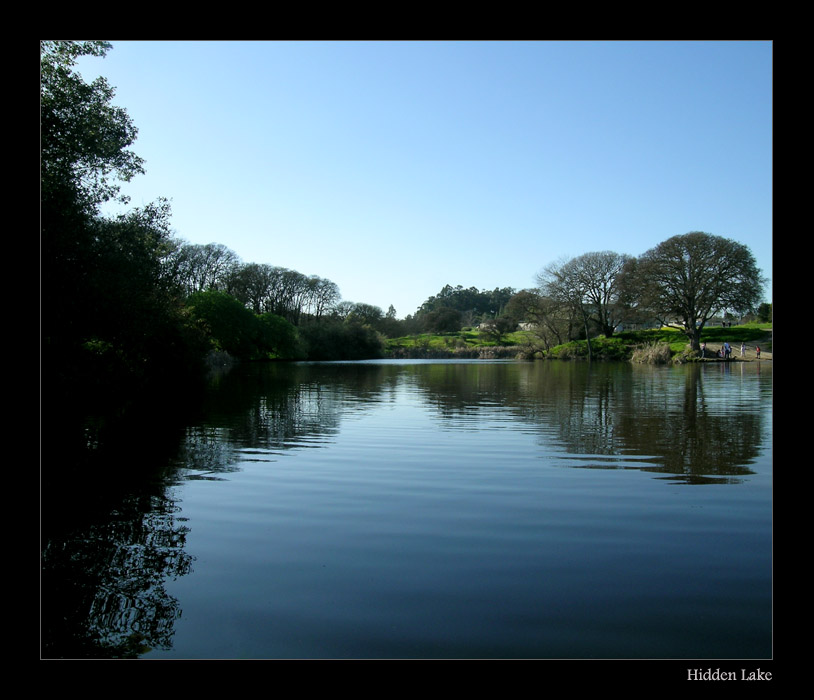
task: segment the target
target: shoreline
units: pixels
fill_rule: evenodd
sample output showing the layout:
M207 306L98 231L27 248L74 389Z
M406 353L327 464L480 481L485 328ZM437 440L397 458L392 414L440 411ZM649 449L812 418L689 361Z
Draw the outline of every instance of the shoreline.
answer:
M741 349L739 345L732 345L732 353L729 359L718 357L716 353L723 347L723 343L707 343L706 352L707 355L713 354L712 357L697 358L697 361L703 362L714 361L738 361L742 362L765 361L770 361L773 359L771 350L772 346L772 339L770 334L760 343L747 344L745 347L745 354L741 356ZM761 346L761 354L758 359L755 348Z

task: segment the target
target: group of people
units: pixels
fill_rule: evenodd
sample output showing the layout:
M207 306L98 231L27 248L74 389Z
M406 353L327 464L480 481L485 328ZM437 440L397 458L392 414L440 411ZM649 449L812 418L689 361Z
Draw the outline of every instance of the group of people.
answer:
M732 347L728 342L724 342L720 349L717 352L715 356L724 359L730 359L732 354ZM742 341L740 348L740 354L741 358L745 357L747 345ZM706 342L701 344L701 354L702 358L706 358ZM756 358L760 360L761 351L759 346L755 346Z

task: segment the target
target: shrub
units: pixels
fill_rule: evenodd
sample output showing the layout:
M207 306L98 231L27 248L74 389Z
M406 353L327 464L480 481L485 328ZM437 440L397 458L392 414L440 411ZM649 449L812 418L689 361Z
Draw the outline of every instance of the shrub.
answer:
M651 364L666 364L671 362L672 355L670 347L667 343L659 342L655 342L638 347L632 353L631 361L636 363Z
M308 360L352 360L378 358L382 356L384 351L383 337L368 325L355 322L322 321L304 326L300 328L300 335L305 344Z
M270 313L266 313L257 316L257 323L258 329L256 343L261 352L267 353L274 358L291 359L299 359L304 355L296 328L283 317Z
M224 351L237 358L246 359L252 358L257 352L256 340L258 332L258 323L255 315L239 301L225 292L215 291L204 291L192 295L186 300L192 318L197 320L203 324L211 340L213 349Z

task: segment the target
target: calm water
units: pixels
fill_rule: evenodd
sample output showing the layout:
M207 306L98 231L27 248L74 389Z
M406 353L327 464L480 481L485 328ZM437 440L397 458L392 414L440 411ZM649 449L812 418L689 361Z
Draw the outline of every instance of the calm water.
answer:
M223 378L213 390L200 421L188 427L168 455L155 457L146 483L134 479L115 504L102 504L46 542L43 593L44 656L140 655L144 658L629 658L756 659L772 657L772 363L738 363L674 368L607 364L426 361L246 366Z

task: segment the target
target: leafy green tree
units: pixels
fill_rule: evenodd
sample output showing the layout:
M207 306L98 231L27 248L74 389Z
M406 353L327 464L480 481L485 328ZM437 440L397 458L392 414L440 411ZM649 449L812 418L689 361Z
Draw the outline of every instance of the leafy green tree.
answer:
M332 317L335 319L344 320L348 318L354 309L355 303L347 300L342 300L333 305L332 312Z
M369 326L378 333L388 337L396 337L403 331L403 323L397 319L395 309L391 304L386 315L380 307L365 303L343 301L333 306L333 318L341 319L348 323L355 323Z
M45 41L41 43L40 117L41 121L41 230L43 419L48 435L65 447L96 444L120 425L134 424L134 415L152 403L153 414L170 403L155 400L161 391L181 397L202 371L203 338L185 314L174 293L164 262L173 250L169 225L169 206L164 200L113 218L101 217L100 206L111 199L126 203L119 186L144 170L142 160L129 149L138 134L125 110L111 104L115 92L102 77L87 84L74 69L79 56L104 56L111 46L104 42Z
M193 294L187 299L186 303L192 317L202 325L211 341L213 349L226 352L239 359L251 359L257 357L259 350L257 342L260 335L257 317L238 300L224 292L212 290Z
M757 309L757 316L759 321L765 323L772 322L772 303L760 303Z
M482 296L486 296L486 304L484 309L481 313L486 316L494 318L505 315L505 308L516 292L515 289L507 287L508 288L496 288L489 292L482 292Z
M399 326L391 337L395 337L403 335L417 335L421 333L423 329L423 325L422 318L418 315L408 315L405 318L399 321Z
M538 314L538 308L540 300L540 294L538 290L527 289L514 293L505 306L503 315L513 320L515 324L525 323L530 324L536 321Z
M387 337L390 338L398 337L404 333L404 323L397 318L395 307L391 303L384 318L378 323L378 330Z
M502 314L504 308L515 291L511 288L497 288L491 291L480 291L474 287L465 289L460 285L454 287L446 285L439 293L427 299L418 310L416 316L422 316L445 309L453 309L461 312L461 322L474 323L481 319L494 318Z
M700 350L700 334L710 318L726 311L741 313L753 308L761 299L765 282L748 247L735 241L703 232L691 232L670 238L642 255L638 260L632 273L640 305L658 318L662 324L683 329L694 351Z
M457 332L462 326L462 315L459 310L447 307L442 307L422 315L425 330L432 333L438 333Z
M106 42L45 41L41 43L40 119L41 123L41 230L45 333L46 347L79 342L88 331L88 311L94 311L94 301L89 295L100 267L98 207L103 203L120 195L117 181L127 181L142 170L142 161L128 149L138 133L125 111L110 105L114 92L103 78L87 84L73 70L76 60L83 55L104 56L110 47Z
M381 308L374 305L363 303L355 303L352 308L346 320L352 322L356 322L369 325L376 328L384 318L384 314Z
M281 317L270 313L258 315L257 320L258 335L256 343L261 352L268 353L274 358L287 359L297 359L303 356L303 351L296 327Z
M383 355L384 345L381 337L371 326L352 321L342 321L338 319L324 319L320 321L308 323L298 329L304 343L307 360L353 360L377 358Z
M100 203L120 197L118 181L128 181L135 175L143 172L143 160L129 150L138 132L125 110L111 104L115 92L103 77L88 84L73 69L79 56L104 57L111 47L109 43L100 41L42 41L41 46L40 118L41 122L41 181L43 205L72 200L75 207L93 211Z

